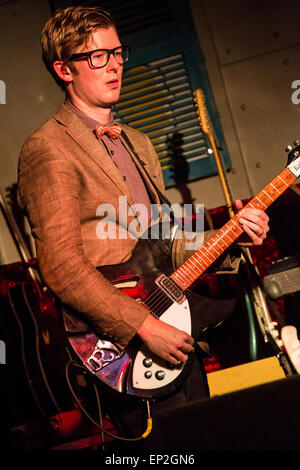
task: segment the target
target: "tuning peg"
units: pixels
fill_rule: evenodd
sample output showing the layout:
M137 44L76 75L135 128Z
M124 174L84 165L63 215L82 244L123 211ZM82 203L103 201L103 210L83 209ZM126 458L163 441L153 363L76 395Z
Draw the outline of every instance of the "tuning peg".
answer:
M285 150L287 152L289 152L293 149L291 145L288 145Z

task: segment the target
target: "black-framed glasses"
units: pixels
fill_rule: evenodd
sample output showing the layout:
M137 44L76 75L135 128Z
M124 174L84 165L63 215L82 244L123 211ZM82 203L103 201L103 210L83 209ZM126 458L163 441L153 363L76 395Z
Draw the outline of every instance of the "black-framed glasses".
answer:
M79 53L72 54L68 61L81 60L85 58L88 58L91 68L101 68L106 66L109 60L111 54L114 56L119 65L122 65L128 61L129 53L129 46L120 46L110 50L106 49L99 49L87 52Z

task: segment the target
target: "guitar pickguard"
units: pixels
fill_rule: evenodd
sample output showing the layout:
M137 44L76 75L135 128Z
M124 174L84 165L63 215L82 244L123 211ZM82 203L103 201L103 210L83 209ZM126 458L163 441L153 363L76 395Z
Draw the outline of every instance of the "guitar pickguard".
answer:
M146 346L142 346L137 354L133 365L132 378L132 384L134 388L146 390L152 390L167 386L169 384L177 378L183 369L183 364L174 367L156 357L150 352ZM183 303L179 304L175 302L160 316L161 320L179 329L191 334L191 320L188 300L186 299Z

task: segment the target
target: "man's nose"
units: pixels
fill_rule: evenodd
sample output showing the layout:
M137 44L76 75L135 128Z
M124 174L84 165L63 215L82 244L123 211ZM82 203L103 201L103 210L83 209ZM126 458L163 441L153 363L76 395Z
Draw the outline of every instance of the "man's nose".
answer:
M115 54L110 53L109 59L107 65L107 69L110 70L118 70L121 66L117 61L114 55Z

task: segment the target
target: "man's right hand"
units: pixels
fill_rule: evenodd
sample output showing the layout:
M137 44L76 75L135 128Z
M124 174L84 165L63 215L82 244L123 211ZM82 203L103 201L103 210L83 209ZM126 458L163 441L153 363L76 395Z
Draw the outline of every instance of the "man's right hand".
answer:
M156 355L174 365L176 365L180 362L186 362L188 358L188 354L194 350L193 343L194 345L194 339L187 333L154 317L150 314L149 314L138 331L137 333L149 349Z

